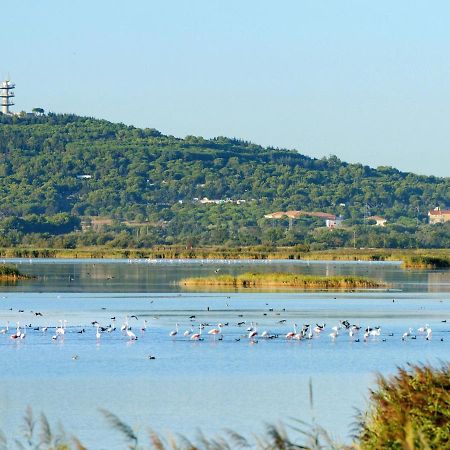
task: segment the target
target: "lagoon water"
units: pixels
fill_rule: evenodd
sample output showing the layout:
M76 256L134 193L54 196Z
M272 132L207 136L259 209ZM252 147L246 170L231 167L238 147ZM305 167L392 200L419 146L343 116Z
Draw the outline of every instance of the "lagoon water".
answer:
M125 448L121 436L112 432L101 413L101 408L112 412L135 428L144 441L148 427L161 432L181 433L194 438L198 428L210 437L229 427L248 436L264 431L265 423L295 425L294 419L317 422L342 441L348 441L356 409L364 409L376 373L391 374L398 365L421 362L437 363L450 360L450 271L403 271L398 263L202 261L45 260L8 260L25 273L37 275L38 279L0 285L0 329L9 321L13 333L16 321L33 326L26 329L26 339L14 341L0 334L0 396L0 428L10 438L20 432L21 420L27 406L31 405L36 413L44 412L52 424L60 423L91 449ZM183 277L221 273L241 273L248 271L286 271L327 275L342 274L363 275L389 282L389 289L350 292L282 291L197 292L181 288L177 282ZM328 330L312 340L258 339L258 344L250 344L245 330L253 320L260 333L265 330L282 336L296 324L326 322ZM362 326L381 326L382 336L354 343L344 332L333 342L328 335L332 327L345 319ZM118 331L102 334L98 342L91 322L96 320L106 327L115 316L118 330L127 315L138 316L128 320L139 340L131 342ZM433 330L433 338L429 341L417 333L417 339L401 341L401 335L411 327L415 329L428 323ZM192 342L181 334L202 322L210 324L203 331L205 340ZM51 339L59 320L68 320L64 341ZM205 333L219 322L226 323L221 342ZM311 379L315 403L310 407L308 386ZM180 323L180 332L174 339L168 335ZM46 334L33 327L52 326ZM144 320L148 321L147 332L140 333Z

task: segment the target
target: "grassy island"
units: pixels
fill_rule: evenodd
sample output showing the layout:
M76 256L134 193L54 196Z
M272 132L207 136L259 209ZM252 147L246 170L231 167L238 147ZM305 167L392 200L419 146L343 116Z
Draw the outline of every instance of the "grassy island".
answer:
M16 268L5 265L0 265L0 281L14 281L23 279L27 279L32 278L28 276L23 274Z
M448 269L450 266L450 258L431 256L411 256L404 259L402 264L404 268L423 269Z
M220 287L227 286L237 288L253 288L276 287L282 287L306 289L343 289L366 288L376 288L385 287L386 285L380 282L363 277L343 276L331 276L333 277L283 273L245 273L237 276L229 275L222 275L207 277L193 278L189 278L181 280L180 284L189 287Z

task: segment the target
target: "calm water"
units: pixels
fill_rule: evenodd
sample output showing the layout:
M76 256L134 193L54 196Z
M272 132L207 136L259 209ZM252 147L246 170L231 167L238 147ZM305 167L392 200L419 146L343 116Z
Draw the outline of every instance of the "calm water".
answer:
M450 354L450 272L403 271L397 263L366 263L234 262L196 262L93 261L12 260L23 272L38 275L38 279L10 285L0 285L0 329L10 320L13 333L16 321L33 326L26 329L26 340L14 341L0 334L0 359L3 369L0 375L0 428L11 437L18 430L26 405L32 405L36 412L44 411L52 423L60 422L91 449L124 448L123 442L110 432L98 408L113 412L145 434L145 428L184 433L193 438L198 427L210 436L228 427L247 434L264 430L263 423L292 422L291 418L315 419L341 440L346 440L357 408L363 408L376 372L388 374L407 362L428 362L449 361ZM301 273L366 275L389 283L388 290L331 293L327 292L261 292L199 293L182 290L177 283L182 277L214 274L217 270L222 273L238 273L248 271L293 271ZM312 340L295 341L258 339L258 344L250 344L245 331L252 321L257 323L258 330L283 335L295 324L326 322L328 330ZM362 326L381 326L381 337L353 343L344 332L333 342L328 335L332 327L345 319ZM116 328L120 327L126 315L139 317L128 320L139 340L131 342L118 331L102 334L98 342L91 322L96 320L106 327L116 316ZM418 334L415 340L402 341L401 336L410 326L416 329L426 323L433 329L433 339L428 341ZM204 342L192 342L181 333L202 322L210 324L204 328ZM64 342L51 340L59 320L68 320ZM205 333L219 322L228 323L223 329L223 341L215 340ZM309 407L308 384L311 377L314 391L314 410ZM174 339L168 335L180 323L180 332ZM52 326L46 334L33 327ZM141 334L144 319L148 321L147 332Z

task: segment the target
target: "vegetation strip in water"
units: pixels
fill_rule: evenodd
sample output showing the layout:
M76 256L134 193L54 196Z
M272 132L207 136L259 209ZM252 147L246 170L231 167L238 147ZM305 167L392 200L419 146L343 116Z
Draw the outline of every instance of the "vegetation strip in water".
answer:
M208 277L188 278L181 280L181 284L187 286L227 286L248 288L271 287L317 288L330 289L371 288L385 287L386 285L380 282L365 277L343 276L332 276L332 277L308 275L283 273L245 273L237 276L229 275L220 275Z
M450 267L450 258L433 256L412 256L404 259L403 263L403 267L406 268L429 269L446 269Z
M31 278L30 276L22 274L17 268L5 265L0 265L0 281L7 280L7 281L14 280L27 279Z

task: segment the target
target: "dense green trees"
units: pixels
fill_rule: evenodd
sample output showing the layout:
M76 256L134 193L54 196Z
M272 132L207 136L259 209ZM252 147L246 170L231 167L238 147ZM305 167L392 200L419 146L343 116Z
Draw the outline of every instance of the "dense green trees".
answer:
M287 222L273 222L263 219L264 214L278 210L299 209L342 213L350 226L362 224L364 210L386 217L390 223L400 223L403 227L401 231L388 227L385 231L366 228L356 230L358 244L372 246L408 245L444 246L438 242L448 242L448 228L425 227L426 213L432 207L450 204L450 179L420 176L385 167L374 169L358 164L345 164L334 156L317 160L292 151L261 147L245 141L220 137L209 140L192 136L181 139L164 135L153 129L142 129L74 115L35 114L22 117L0 115L0 208L4 241L21 239L31 233L47 233L48 237L73 232L82 216L103 216L124 220L146 222L144 234L123 225L119 231L131 236L137 245L183 242L222 244L277 244L314 243L319 246L340 245L354 241L353 231L312 230L324 221L308 219L297 220L289 232ZM192 201L204 197L219 199L247 200L244 204L201 205ZM125 243L114 234L119 230L105 229L100 233L94 233L106 242ZM54 222L61 213L69 217L66 228L43 226ZM40 221L29 218L37 216L46 216ZM3 223L8 218L18 223ZM77 243L86 240L76 235Z

